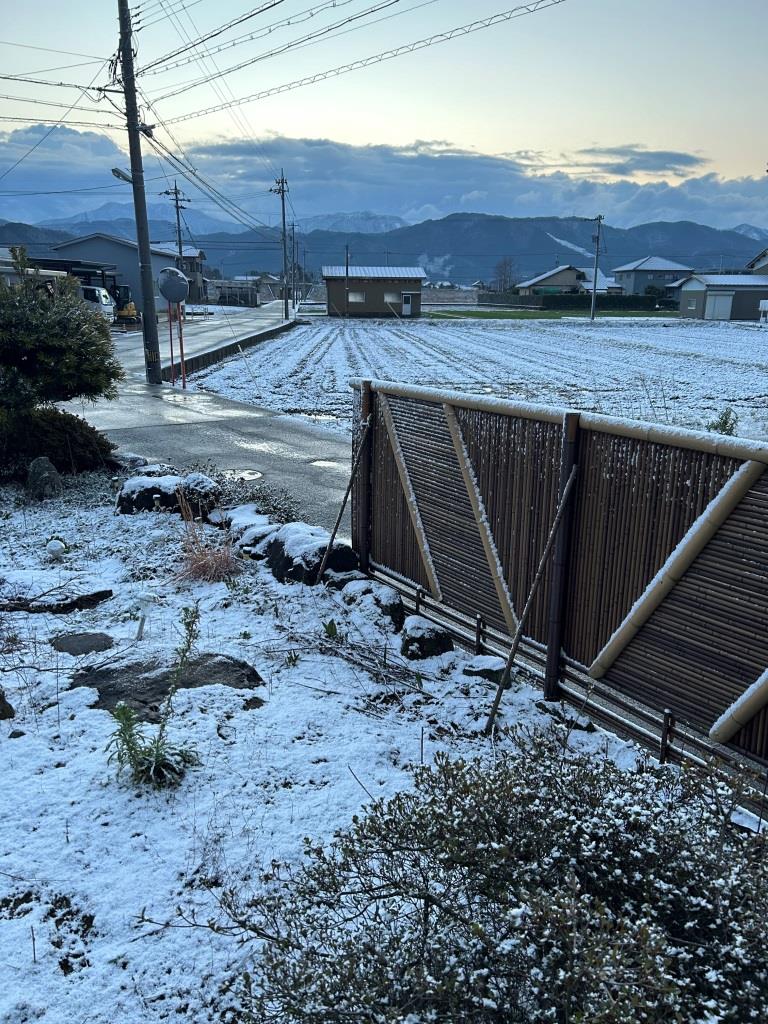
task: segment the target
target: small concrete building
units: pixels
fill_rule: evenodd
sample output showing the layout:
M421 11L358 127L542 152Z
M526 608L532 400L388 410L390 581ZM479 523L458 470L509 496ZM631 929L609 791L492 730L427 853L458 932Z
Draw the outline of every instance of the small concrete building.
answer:
M327 292L327 312L329 316L372 317L418 317L421 313L422 285L427 276L422 267L367 267L351 266L347 269L343 266L323 266L322 272Z
M519 294L523 296L554 294L568 294L591 293L592 287L594 267L580 268L571 265L559 266L536 277L520 283L517 287ZM597 289L598 294L620 294L620 289L614 279L608 277L598 268Z
M66 241L53 246L53 250L70 259L114 266L115 272L116 284L130 287L133 299L138 305L141 299L140 276L137 241L103 233L95 233ZM157 288L157 278L162 269L177 265L177 255L174 249L152 245L151 249L152 273L155 289L155 303L157 311L165 311L168 303L161 297Z
M617 285L621 287L624 295L645 295L647 287L653 287L664 292L682 278L693 272L693 268L678 263L661 257L649 256L614 269L613 274Z
M713 320L758 320L760 316L760 302L768 299L768 274L693 274L678 283L680 299L680 317Z

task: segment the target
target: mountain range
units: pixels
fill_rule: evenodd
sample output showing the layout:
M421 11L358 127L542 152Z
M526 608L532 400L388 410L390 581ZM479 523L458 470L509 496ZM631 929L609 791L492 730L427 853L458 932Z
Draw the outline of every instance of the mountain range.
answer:
M591 265L594 249L595 222L576 218L517 218L469 213L452 214L441 219L371 231L401 219L365 213L325 215L321 218L307 218L304 230L297 232L298 256L310 272L317 274L324 264L343 264L347 245L352 265L422 265L431 278L467 284L479 279L491 282L500 259L511 259L517 279L528 278L559 264ZM688 221L648 223L625 229L602 225L600 265L606 274L625 263L651 255L662 256L699 270L739 270L768 243L768 230L744 224L733 230L720 230ZM213 230L194 227L194 242L206 251L208 265L230 276L254 270L278 272L282 259L279 231L274 227L235 232L223 222L207 217L217 226ZM135 238L135 227L123 204L107 204L83 220L81 215L41 225L0 223L0 245L25 244L37 255L66 238L98 231ZM168 206L152 206L150 229L154 242L167 244L175 238L175 224L167 218ZM350 230L355 223L370 230ZM350 228L328 227L340 222Z

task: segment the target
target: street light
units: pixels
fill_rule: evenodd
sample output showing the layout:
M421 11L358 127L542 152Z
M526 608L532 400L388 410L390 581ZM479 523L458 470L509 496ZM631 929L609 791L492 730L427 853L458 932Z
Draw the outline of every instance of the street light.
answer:
M133 180L129 173L124 171L119 168L112 168L111 172L113 176L122 181L131 185L133 185Z

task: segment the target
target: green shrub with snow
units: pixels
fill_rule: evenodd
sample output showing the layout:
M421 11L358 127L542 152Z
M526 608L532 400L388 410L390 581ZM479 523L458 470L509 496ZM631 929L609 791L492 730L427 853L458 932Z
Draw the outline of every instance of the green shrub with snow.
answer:
M739 792L717 772L643 765L627 774L609 760L568 750L554 732L523 738L514 752L499 755L494 762L437 760L433 768L416 769L413 790L374 804L327 848L307 842L304 864L294 871L275 866L268 877L266 894L244 906L229 892L223 902L238 927L264 942L242 986L246 1007L238 1010L238 1020L292 1024L511 1024L515 1022L561 1022L565 1024L721 1024L765 1021L768 1002L768 954L765 943L768 897L765 841L730 822Z

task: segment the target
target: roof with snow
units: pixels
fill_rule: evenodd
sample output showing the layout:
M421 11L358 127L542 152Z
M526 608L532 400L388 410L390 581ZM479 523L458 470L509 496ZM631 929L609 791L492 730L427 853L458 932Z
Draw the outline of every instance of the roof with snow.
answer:
M632 262L614 269L612 273L639 271L692 271L692 268L664 258L654 256L650 256L645 258Z
M677 287L695 279L708 287L718 286L727 287L735 287L758 288L762 290L768 288L768 275L748 274L693 274L673 286Z
M382 279L426 279L427 275L422 267L378 267L350 266L348 269L342 266L322 266L322 277L327 278L342 278L369 279L373 278Z
M759 253L746 265L746 269L756 269L760 265L764 265L768 264L768 247Z
M563 271L570 270L578 272L578 268L571 265L560 265L530 280L519 283L518 287L531 287L548 279Z

